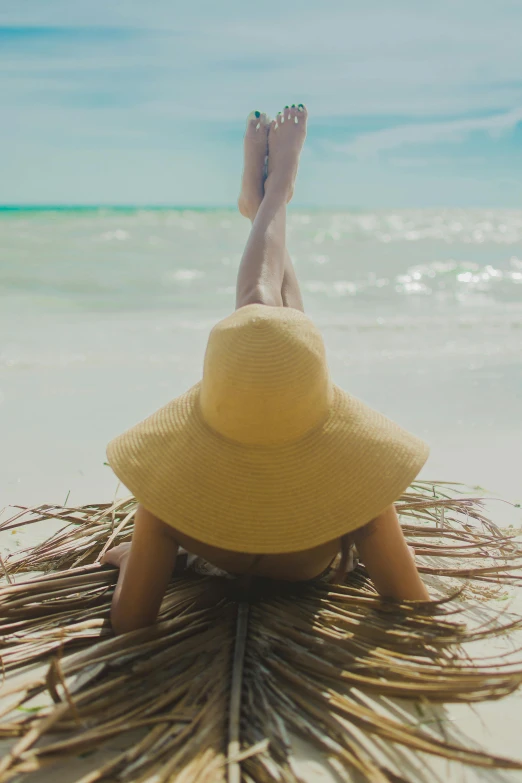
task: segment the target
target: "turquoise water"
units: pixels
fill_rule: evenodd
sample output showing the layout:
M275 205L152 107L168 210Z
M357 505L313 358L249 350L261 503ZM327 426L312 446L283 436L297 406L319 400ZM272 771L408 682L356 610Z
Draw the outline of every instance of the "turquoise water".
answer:
M234 308L236 274L250 224L234 210L64 208L49 210L3 210L0 215L0 425L4 447L0 451L0 497L38 502L51 491L61 501L71 488L73 500L114 491L114 481L103 466L106 441L200 379L206 339L211 326ZM288 244L302 288L306 309L323 331L333 378L337 383L429 441L433 452L425 477L450 478L485 485L516 498L521 494L519 471L522 447L522 210L438 210L356 212L288 211Z
M218 210L70 209L21 210L0 212L0 289L6 307L12 302L51 312L61 310L102 310L107 311L232 306L235 277L249 225L236 211ZM344 313L354 307L358 312L416 313L420 311L466 310L520 302L522 291L522 211L413 210L394 212L306 212L289 214L288 242L308 304L314 309Z

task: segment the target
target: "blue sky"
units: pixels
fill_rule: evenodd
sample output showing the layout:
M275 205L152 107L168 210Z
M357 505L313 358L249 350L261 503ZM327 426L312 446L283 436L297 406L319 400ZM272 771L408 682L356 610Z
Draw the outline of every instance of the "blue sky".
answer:
M435 4L404 0L266 2L138 0L22 0L0 6L0 99L2 107L0 171L0 203L232 205L236 200L242 161L241 141L246 113L255 108L274 114L287 103L306 102L310 112L309 132L296 193L296 204L326 207L519 207L522 203L522 58L520 54L522 3L518 0L440 0Z

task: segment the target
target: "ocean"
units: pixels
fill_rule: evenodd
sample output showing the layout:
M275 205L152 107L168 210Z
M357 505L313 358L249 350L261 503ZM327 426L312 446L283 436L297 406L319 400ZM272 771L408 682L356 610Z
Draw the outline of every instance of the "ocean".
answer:
M106 500L121 491L105 462L105 442L199 380L207 335L213 324L234 309L235 277L250 224L234 210L97 208L2 210L0 214L0 410L2 447L0 451L0 504ZM306 310L323 331L334 381L428 441L433 451L420 477L465 482L519 503L522 497L519 470L522 459L522 210L459 210L321 211L289 209L288 244L303 291Z

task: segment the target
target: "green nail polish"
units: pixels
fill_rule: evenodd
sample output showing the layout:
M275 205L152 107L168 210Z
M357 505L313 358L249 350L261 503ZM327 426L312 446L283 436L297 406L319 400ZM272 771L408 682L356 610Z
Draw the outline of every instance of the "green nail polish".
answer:
M286 104L285 109L288 109L290 107L287 105Z
M258 118L260 117L260 113L259 111L255 111L255 117Z
M292 108L295 108L297 106L294 104L292 104Z
M298 103L298 108L302 108L300 109L304 108L304 106L301 102L299 105Z

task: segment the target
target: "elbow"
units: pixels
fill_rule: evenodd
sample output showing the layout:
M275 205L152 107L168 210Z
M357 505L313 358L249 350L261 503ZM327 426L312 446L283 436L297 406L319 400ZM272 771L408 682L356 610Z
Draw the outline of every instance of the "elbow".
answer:
M137 629L131 624L127 623L123 620L111 614L111 624L113 632L115 636L119 636Z
M111 624L114 634L117 636L150 627L154 625L156 621L156 613L154 616L125 611L118 601L113 601L111 612Z
M129 618L125 618L114 605L112 606L110 619L113 632L117 636L136 630L136 626L129 622Z
M155 619L149 621L145 621L134 618L123 618L113 614L111 614L111 624L113 631L116 636L122 635L133 631L140 630L153 626L155 623Z

